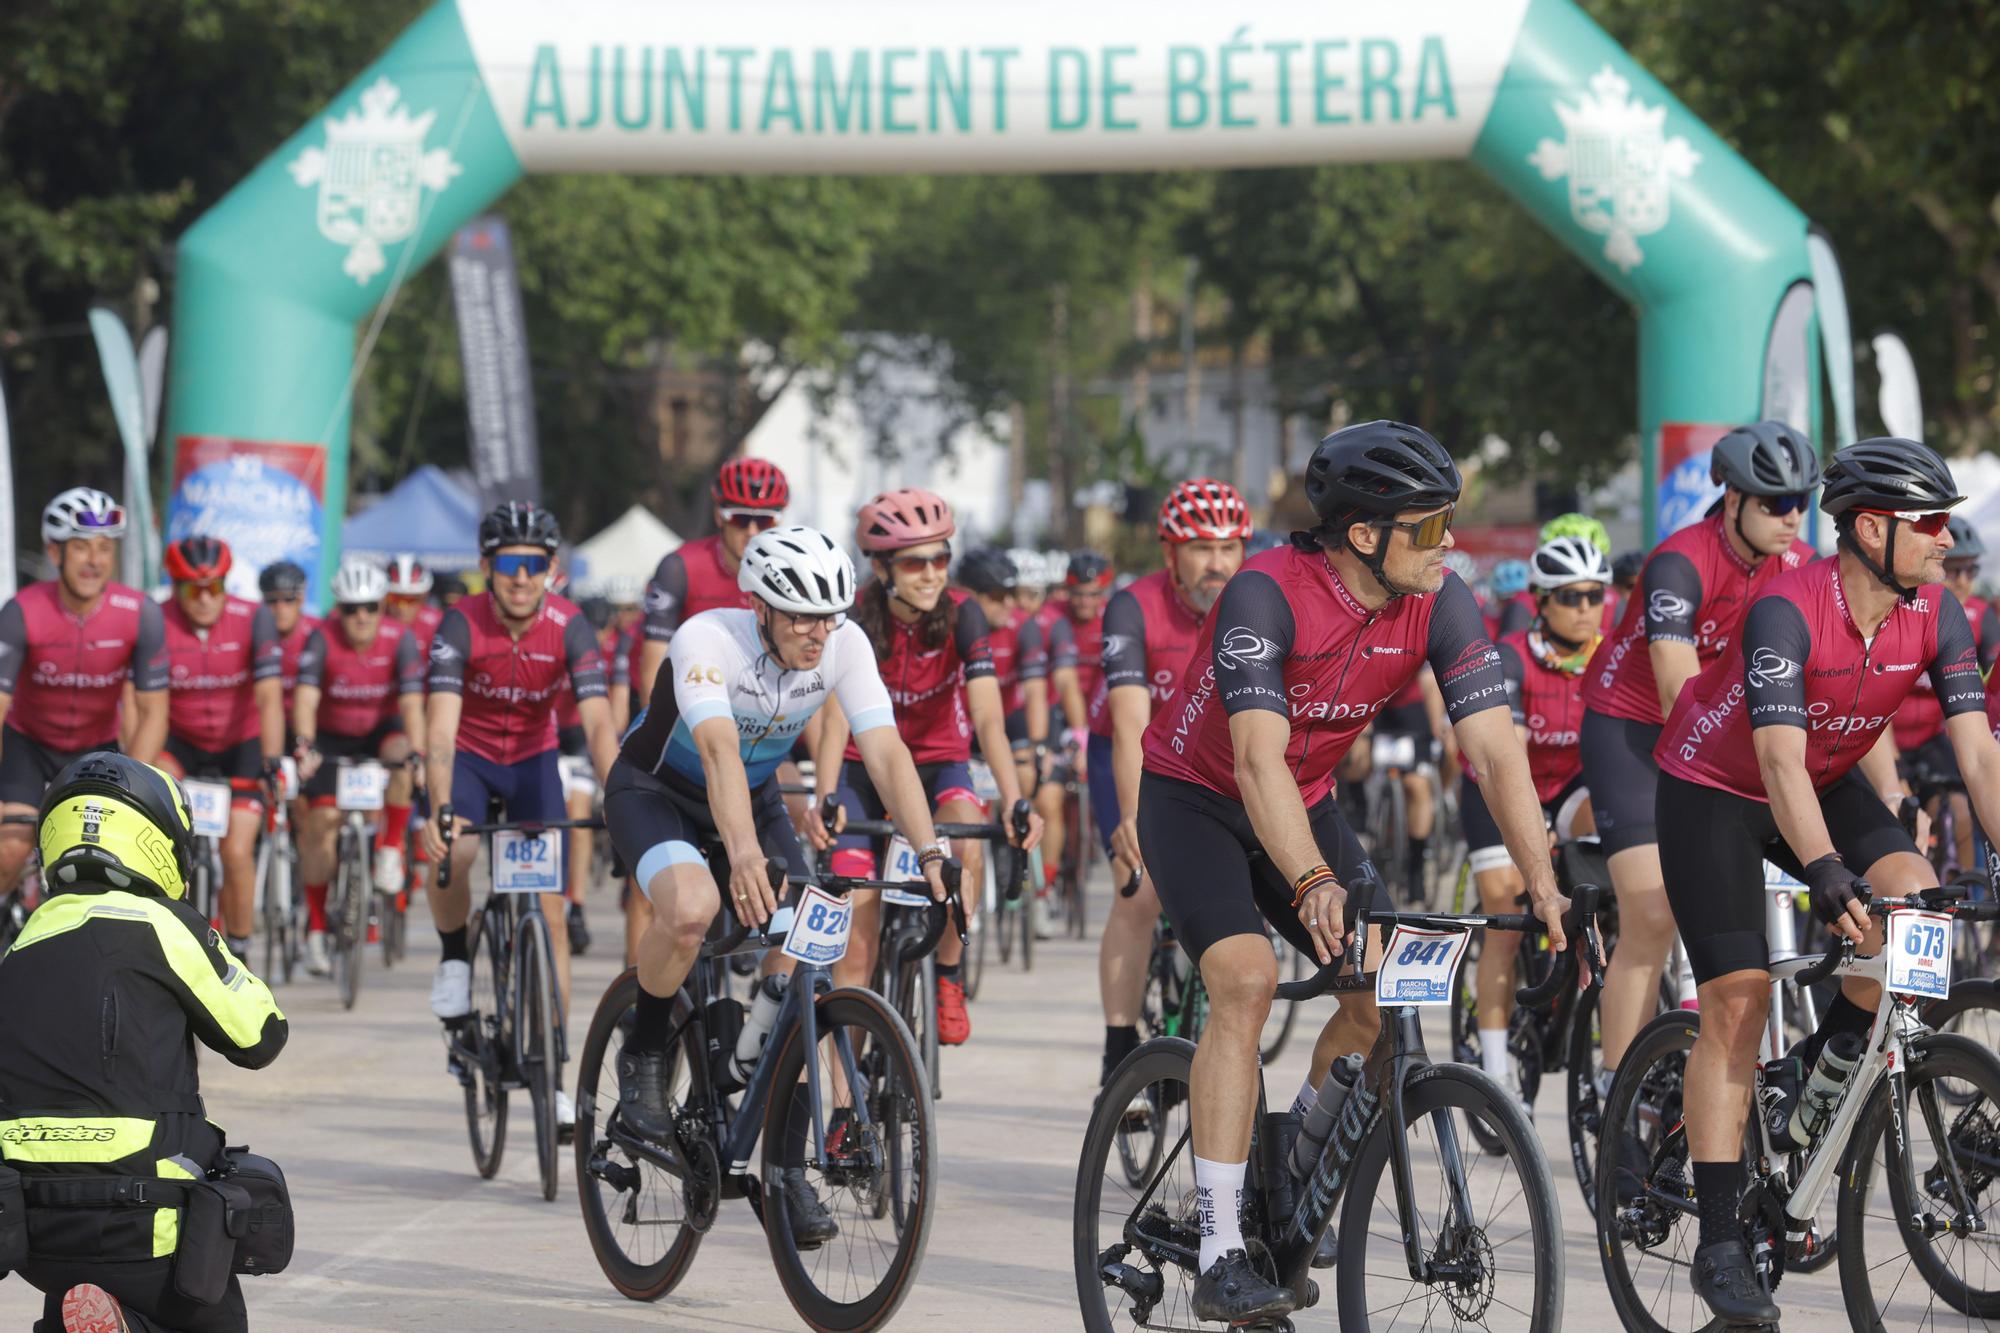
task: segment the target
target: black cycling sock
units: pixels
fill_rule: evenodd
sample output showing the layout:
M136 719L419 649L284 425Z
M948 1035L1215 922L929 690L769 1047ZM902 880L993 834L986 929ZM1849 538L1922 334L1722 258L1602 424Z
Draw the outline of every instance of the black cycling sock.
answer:
M957 982L960 980L961 964L946 965L940 962L936 966L936 974L939 979Z
M630 1040L632 1048L664 1052L672 1029L674 996L656 997L642 985L638 989L635 1018Z
M1105 1025L1104 1066L1106 1075L1125 1059L1141 1043L1136 1025Z
M439 930L438 934L441 941L443 960L469 962L468 927L461 927L454 930Z
M1809 1077L1823 1048L1832 1036L1842 1033L1865 1037L1872 1028L1877 1013L1857 1006L1843 993L1837 993L1815 1031L1802 1042L1800 1049L1802 1077Z
M1408 841L1407 855L1408 881L1414 891L1422 882L1427 840L1411 837Z
M1741 1238L1741 1226L1738 1214L1745 1177L1743 1164L1739 1159L1725 1162L1708 1162L1696 1161L1691 1163L1699 1216L1699 1245L1704 1246L1720 1241Z

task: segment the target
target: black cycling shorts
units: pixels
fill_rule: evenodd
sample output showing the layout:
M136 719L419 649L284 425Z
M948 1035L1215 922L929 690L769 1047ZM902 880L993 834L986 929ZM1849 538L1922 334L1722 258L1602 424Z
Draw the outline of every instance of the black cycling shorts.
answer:
M1664 774L1659 777L1659 848L1666 893L1698 984L1740 970L1765 970L1770 958L1765 930L1764 860L1797 877L1801 865L1779 831L1770 804ZM1822 813L1836 850L1849 868L1862 875L1885 855L1917 850L1897 818L1858 773L1851 772L1819 794Z
M0 724L0 801L38 808L48 787L58 773L83 754L102 751L115 751L117 747L112 744L70 752L58 751L44 746L9 725Z
M579 722L577 725L558 728L558 751L563 757L589 757L586 729Z
M1963 779L1956 754L1947 732L1941 732L1902 754L1899 764L1904 776L1913 781L1927 779L1932 782L1962 783Z
M322 805L332 804L336 796L339 765L336 760L362 758L379 759L383 748L391 738L402 735L404 731L400 717L387 721L365 736L354 737L323 731L315 737L315 745L322 758L322 763L311 779L307 780L302 789L304 795Z
M1652 752L1663 727L1585 710L1580 731L1580 743L1585 779L1590 791L1597 828L1606 855L1659 841L1656 828L1655 804L1659 770Z
M1142 774L1138 815L1141 850L1165 912L1183 949L1196 961L1212 943L1235 934L1264 935L1267 921L1297 948L1316 955L1316 946L1291 904L1294 890L1281 872L1265 857L1244 805L1202 786L1149 772ZM1315 840L1328 866L1351 891L1358 878L1375 874L1357 838L1329 794L1307 810Z
M1428 740L1433 739L1429 715L1425 704L1421 700L1407 704L1384 708L1377 716L1373 723L1377 734L1399 736L1406 735Z
M1028 742L1029 736L1025 706L1007 713L1004 719L1006 734L1010 742L1018 744Z
M714 821L705 798L687 795L621 759L615 762L608 776L603 805L607 828L621 861L630 868L642 892L649 892L650 881L662 870L673 864L708 864L703 850L717 837ZM768 858L785 861L788 874L797 879L810 876L814 868L791 822L775 778L752 792L752 810L762 848Z

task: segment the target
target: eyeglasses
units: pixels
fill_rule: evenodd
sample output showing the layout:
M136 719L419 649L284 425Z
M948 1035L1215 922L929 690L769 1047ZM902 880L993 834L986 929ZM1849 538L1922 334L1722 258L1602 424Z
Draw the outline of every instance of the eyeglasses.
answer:
M763 529L775 526L779 521L779 516L776 512L761 510L722 510L721 515L725 523L738 528Z
M338 609L341 616L352 616L364 614L374 615L381 613L382 603L378 601L365 602L341 604Z
M210 581L191 581L183 583L179 586L193 597L210 597L219 598L225 596L226 590L225 583L219 579Z
M1601 606L1606 598L1606 590L1601 586L1590 588L1572 586L1555 590L1547 595L1559 606L1572 609L1586 606Z
M1764 496L1756 497L1759 506L1765 514L1774 517L1782 517L1806 508L1810 500L1810 493L1800 493L1776 496Z
M264 598L265 605L274 607L296 605L302 603L302 596L295 594L288 595L277 595Z
M915 574L927 569L942 572L949 568L953 555L948 547L943 551L933 555L924 556L916 555L896 555L887 562L897 571L908 574Z
M508 553L491 556L492 567L497 575L508 577L538 577L546 574L551 569L552 559L545 554Z
M1455 513L1455 503L1415 521L1402 521L1391 519L1377 519L1371 521L1370 526L1388 529L1401 529L1409 532L1411 544L1416 549L1433 549L1441 544L1452 523Z
M391 593L385 599L387 606L393 609L415 607L423 605L425 600L421 595Z
M1955 558L1947 557L1944 563L1947 577L1955 579L1968 579L1977 577L1981 567L1979 560L1975 558Z
M1928 537L1936 537L1946 529L1950 515L1946 510L1926 511L1906 511L1862 510L1882 517L1900 519L1907 523L1915 533Z
M808 615L786 614L792 633L802 637L808 637L820 632L831 634L846 624L847 616L844 611L822 615Z

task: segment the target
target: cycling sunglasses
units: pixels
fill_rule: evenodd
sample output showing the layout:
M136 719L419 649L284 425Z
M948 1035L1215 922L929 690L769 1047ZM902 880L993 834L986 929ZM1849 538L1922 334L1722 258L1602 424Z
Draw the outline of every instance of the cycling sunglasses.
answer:
M773 511L759 510L727 509L720 512L723 520L732 527L750 529L765 529L776 525L781 517Z
M533 553L505 553L491 557L493 569L497 575L509 577L527 576L532 577L545 575L552 566L551 557L545 554Z
M72 521L77 528L90 530L105 530L122 529L126 522L126 513L122 507L114 506L100 515L86 512L75 513L72 517ZM104 535L117 536L116 531L107 531Z
M1549 598L1560 606L1573 609L1585 606L1601 606L1606 598L1606 590L1600 586L1593 589L1572 586L1558 589L1548 594Z
M180 586L192 595L198 597L223 597L226 593L225 583L221 580L183 582Z
M1765 514L1774 517L1782 517L1806 508L1810 501L1810 492L1775 496L1764 496L1756 497L1759 506Z
M1410 534L1411 545L1418 549L1432 549L1442 544L1454 518L1455 504L1414 521L1404 521L1389 519L1372 520L1371 527L1407 530Z
M382 603L378 601L345 603L339 606L339 613L344 616L349 616L363 614L380 614L382 607Z
M948 547L941 552L930 556L897 555L890 558L889 563L895 570L905 573L914 574L928 569L942 572L949 568L953 555Z
M1936 537L1946 530L1949 520L1949 512L1944 510L1928 511L1892 511L1871 509L1859 511L1885 517L1899 519L1907 523L1915 533L1928 537Z
M282 594L266 597L262 600L266 606L298 605L303 601L302 595L296 594Z

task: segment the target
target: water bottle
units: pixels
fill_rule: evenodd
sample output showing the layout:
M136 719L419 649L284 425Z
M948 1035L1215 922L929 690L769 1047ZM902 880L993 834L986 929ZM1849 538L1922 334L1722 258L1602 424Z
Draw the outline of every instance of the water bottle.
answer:
M1311 1174L1331 1133L1344 1103L1359 1077L1363 1062L1360 1054L1350 1054L1335 1061L1319 1088L1315 1103L1308 1109L1290 1155L1290 1170L1294 1178L1302 1180Z
M789 974L780 973L765 977L758 985L748 1015L735 1045L735 1063L738 1074L747 1081L760 1056L773 1028L789 982Z
M1825 1130L1848 1080L1865 1049L1865 1040L1855 1033L1838 1033L1827 1041L1804 1089L1790 1124L1792 1140L1802 1148L1811 1146Z

